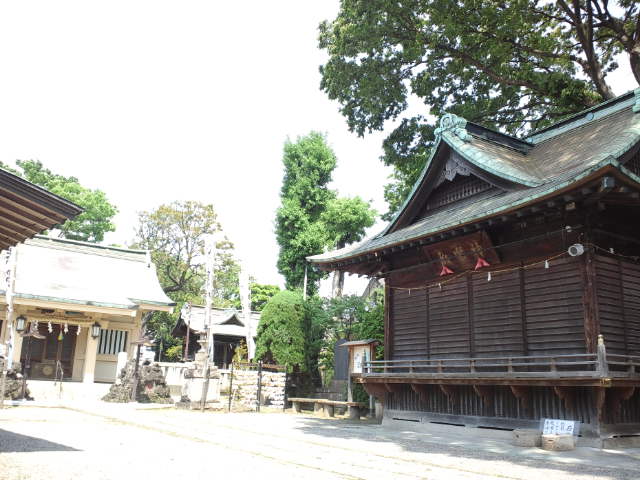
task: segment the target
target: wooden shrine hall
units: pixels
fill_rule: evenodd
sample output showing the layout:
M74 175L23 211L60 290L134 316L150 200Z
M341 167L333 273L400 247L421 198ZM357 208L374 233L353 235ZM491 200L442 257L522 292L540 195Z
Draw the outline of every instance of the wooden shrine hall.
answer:
M440 119L432 154L402 209L381 233L353 246L308 258L322 270L336 270L385 279L385 359L366 362L362 373L353 378L384 403L384 421L435 422L503 428L538 427L543 418L577 420L582 436L600 439L618 435L640 434L640 221L640 88L521 138L492 131L448 113Z

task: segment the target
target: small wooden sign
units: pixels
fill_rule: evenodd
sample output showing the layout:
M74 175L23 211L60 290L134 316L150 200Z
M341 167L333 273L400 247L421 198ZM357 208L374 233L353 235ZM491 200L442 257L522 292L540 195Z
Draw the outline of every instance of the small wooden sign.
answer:
M551 419L544 419L542 431L543 435L555 434L556 435L577 435L577 425L579 422L567 420Z
M434 267L434 271L439 271L442 265L446 265L455 272L459 272L469 270L474 268L479 257L481 257L491 265L499 263L499 258L486 232L482 231L445 241L436 244L423 247L424 254L432 261L439 260Z

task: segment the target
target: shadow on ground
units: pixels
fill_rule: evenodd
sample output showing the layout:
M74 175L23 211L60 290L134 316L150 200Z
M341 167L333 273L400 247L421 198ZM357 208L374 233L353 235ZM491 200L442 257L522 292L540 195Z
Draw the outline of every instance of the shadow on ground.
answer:
M572 463L562 463L543 452L527 457L523 451L515 452L518 448L501 439L490 438L482 445L475 444L476 436L472 439L464 438L467 428L451 426L452 431L445 434L438 430L433 433L406 431L385 427L381 425L347 420L335 420L307 417L301 420L298 430L308 434L335 439L361 440L394 444L409 453L446 455L455 459L465 459L494 462L498 461L529 468L542 468L572 474L586 474L605 479L636 479L640 461L630 456L625 456L624 466L621 462L621 455L593 449L584 449L581 454L571 455ZM586 460L587 456L591 458L598 456L598 465ZM391 453L378 451L379 454L389 455Z
M0 429L0 453L21 452L65 451L78 451L77 449L64 445L38 438L19 434L6 430Z

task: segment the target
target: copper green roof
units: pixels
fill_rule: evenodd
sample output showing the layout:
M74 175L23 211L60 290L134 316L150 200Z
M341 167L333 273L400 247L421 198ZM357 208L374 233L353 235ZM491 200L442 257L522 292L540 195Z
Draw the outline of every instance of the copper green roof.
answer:
M572 185L602 169L613 166L628 176L636 177L620 166L618 159L640 142L640 113L634 113L636 102L640 102L640 89L625 95L570 118L540 132L535 133L526 139L529 148L515 148L502 142L489 140L486 136L471 133L464 120L455 117L436 131L438 135L432 154L407 200L397 215L382 232L357 244L323 254L307 257L313 263L330 263L363 255L444 231L526 205ZM493 189L455 203L444 209L434 210L431 214L407 226L403 215L410 208L426 178L435 173L435 158L448 148L459 155L470 164L486 173L510 183L509 189Z

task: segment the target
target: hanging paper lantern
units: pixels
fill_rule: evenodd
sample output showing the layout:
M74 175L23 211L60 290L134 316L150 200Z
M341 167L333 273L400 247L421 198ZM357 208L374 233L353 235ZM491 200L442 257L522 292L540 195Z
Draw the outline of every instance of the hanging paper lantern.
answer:
M492 272L488 272L487 279L487 281L491 281L492 278L491 273Z
M77 327L76 335L79 335L81 330L81 328L79 324Z
M49 333L52 333L53 331L51 322L49 320L47 328Z
M439 275L442 276L444 276L455 273L445 265L444 266L443 264L442 269Z
M68 325L66 322L64 325L64 333L67 334L68 332Z
M490 266L490 265L486 260L481 257L478 257L478 259L474 269L477 270L481 269L482 268Z
M549 269L550 267L549 260L545 260L544 267L545 269Z

